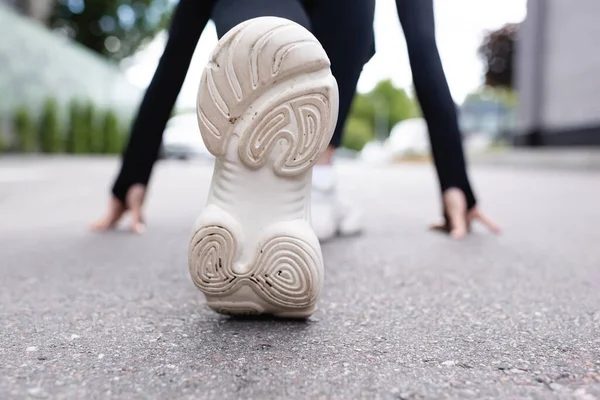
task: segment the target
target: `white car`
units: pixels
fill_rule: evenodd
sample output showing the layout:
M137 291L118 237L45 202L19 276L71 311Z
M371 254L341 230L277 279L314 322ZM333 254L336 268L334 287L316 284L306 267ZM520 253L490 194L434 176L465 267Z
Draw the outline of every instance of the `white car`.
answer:
M426 156L430 154L430 145L428 133L428 128L426 122L423 118L412 118L397 123L392 129L389 137L386 141L384 145L387 151L391 154L392 158L397 158L409 155L418 156Z
M414 118L398 122L392 129L390 135L384 142L373 141L367 144L361 151L360 156L362 160L372 164L386 164L407 156L427 156L430 152L430 147L427 126L425 120L421 118Z
M207 149L204 143L199 130L196 113L186 113L172 117L169 121L164 131L161 149L161 158L186 160L191 159L212 159L213 157Z

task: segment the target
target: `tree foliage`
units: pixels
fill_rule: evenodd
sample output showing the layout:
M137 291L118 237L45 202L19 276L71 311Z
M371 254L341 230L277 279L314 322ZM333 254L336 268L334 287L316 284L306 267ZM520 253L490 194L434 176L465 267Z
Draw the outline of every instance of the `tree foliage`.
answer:
M356 95L354 99L349 117L344 132L343 145L354 150L360 150L368 142L376 138L382 140L388 137L392 129L398 122L419 116L419 107L415 100L403 89L395 87L390 80L385 80L378 83L370 92Z
M387 125L390 131L398 122L415 117L417 108L413 100L404 89L401 89L394 86L391 80L386 80L379 82L373 90L367 94L376 107L379 103L383 107L383 111L387 111Z
M99 54L118 61L135 53L140 47L168 25L172 9L172 1L168 0L57 0L50 21L51 28L61 31L86 47Z
M347 120L342 139L342 146L350 150L359 151L369 142L373 139L373 130L368 121L360 118L351 117Z
M487 86L514 88L514 68L517 34L518 34L519 24L507 24L499 30L488 32L478 50L479 55L484 60L486 70L485 75L485 82Z

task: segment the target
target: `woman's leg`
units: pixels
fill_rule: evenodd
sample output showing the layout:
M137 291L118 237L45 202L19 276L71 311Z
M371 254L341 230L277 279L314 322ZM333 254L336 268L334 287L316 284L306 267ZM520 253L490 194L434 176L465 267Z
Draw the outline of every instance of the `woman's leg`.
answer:
M345 125L356 90L356 86L364 65L374 55L374 39L373 24L375 0L305 0L304 2L310 17L313 33L322 44L330 59L332 72L338 83L339 97L339 108L337 124L330 145L313 170L312 215L312 224L320 240L326 240L338 235L350 235L358 233L362 228L360 214L352 207L341 202L336 189L336 182L333 164L333 155L336 148L340 145Z
M416 93L422 109L423 115L427 123L435 165L439 179L442 193L451 188L458 188L464 193L467 203L467 209L472 209L477 203L467 175L466 166L459 127L456 107L451 96L437 47L435 35L433 0L396 0L397 9L406 40Z
M124 152L121 169L113 187L113 195L124 204L127 192L132 185L137 184L147 185L162 142L162 136L184 81L199 38L210 17L213 1L202 0L180 0L174 13L169 33L169 38L165 49L153 78L145 94L132 127L128 144Z
M375 0L305 0L304 2L308 11L312 27L312 32L322 44L330 59L332 72L338 83L340 101L339 106L338 122L330 146L330 151L325 153L325 157L341 144L342 135L363 66L367 63L374 54L374 34L373 27ZM331 164L331 157L321 159L321 164Z

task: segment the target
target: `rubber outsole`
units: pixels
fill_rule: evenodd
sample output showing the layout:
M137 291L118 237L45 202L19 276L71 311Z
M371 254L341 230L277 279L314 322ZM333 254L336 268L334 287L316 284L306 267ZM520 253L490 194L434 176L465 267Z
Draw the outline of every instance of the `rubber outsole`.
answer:
M189 267L193 283L206 295L208 306L220 313L241 316L267 314L289 318L305 318L314 313L323 285L323 262L319 242L310 226L310 191L312 167L328 145L337 119L338 97L337 85L331 73L329 60L321 45L308 30L289 20L273 17L259 17L233 27L218 43L202 76L198 95L197 110L200 132L209 151L216 157L214 174L207 203L196 224L189 246Z

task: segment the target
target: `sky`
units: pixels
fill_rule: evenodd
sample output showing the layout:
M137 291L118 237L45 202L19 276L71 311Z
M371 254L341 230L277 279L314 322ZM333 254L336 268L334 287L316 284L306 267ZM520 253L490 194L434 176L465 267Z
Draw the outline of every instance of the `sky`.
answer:
M444 68L454 100L460 103L470 93L477 90L481 86L483 74L483 64L477 54L477 50L486 32L502 27L504 24L522 21L526 14L526 0L434 0L437 42ZM394 0L376 0L375 23L376 54L364 68L357 88L359 92L366 92L373 88L380 80L391 79L396 86L408 89L412 86L412 80L404 38L398 19ZM214 26L211 21L200 38L187 76L178 100L178 107L193 108L202 71L217 40ZM130 81L141 88L146 88L151 79L167 40L167 32L162 32L146 47L128 61L125 67L126 74Z

